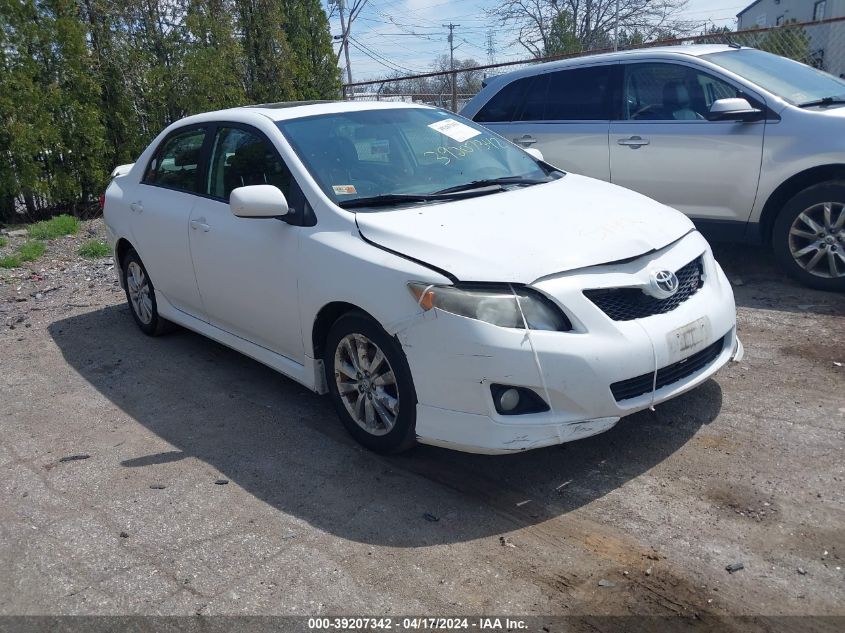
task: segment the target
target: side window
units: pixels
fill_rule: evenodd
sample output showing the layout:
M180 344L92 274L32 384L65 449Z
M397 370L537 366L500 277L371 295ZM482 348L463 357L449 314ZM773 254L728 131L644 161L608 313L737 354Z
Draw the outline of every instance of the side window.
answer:
M543 119L549 121L607 120L611 118L611 79L613 66L605 65L553 72L550 74Z
M168 187L190 192L197 192L197 174L201 151L207 130L200 128L194 128L183 132L176 133L164 141L149 164L143 180L144 183Z
M219 126L212 150L205 193L227 201L232 190L238 187L261 184L276 185L288 198L290 194L291 174L274 149L263 137L240 128Z
M483 106L472 120L482 123L495 122L509 122L514 120L521 103L525 96L531 89L531 85L536 78L532 76L513 81L502 88Z
M643 63L626 66L623 94L623 118L629 120L655 121L692 120L705 120L713 102L718 99L744 96L741 92L729 84L713 76L679 64L657 63Z

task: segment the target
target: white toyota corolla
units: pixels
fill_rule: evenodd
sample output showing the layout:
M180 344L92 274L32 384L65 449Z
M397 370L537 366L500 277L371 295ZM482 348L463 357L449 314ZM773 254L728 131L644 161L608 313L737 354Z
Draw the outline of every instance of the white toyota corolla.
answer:
M247 106L189 117L164 129L133 165L118 168L105 196L105 220L134 320L146 334L160 334L171 321L232 347L320 393L329 393L344 425L359 442L378 451L398 451L419 442L475 452L506 453L566 442L609 430L621 417L674 397L702 383L730 359L741 356L732 291L708 244L683 214L621 187L560 171L477 124L441 109L403 103L338 103Z

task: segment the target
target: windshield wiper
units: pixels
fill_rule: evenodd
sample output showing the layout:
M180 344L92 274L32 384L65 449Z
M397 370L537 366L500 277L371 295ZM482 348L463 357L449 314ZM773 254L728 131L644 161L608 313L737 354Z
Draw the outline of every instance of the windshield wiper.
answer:
M551 181L551 179L534 179L512 176L498 178L477 180L436 191L434 195L452 193L465 191L487 187L507 185L532 185L546 183Z
M845 104L845 97L837 97L829 96L816 100L810 101L803 103L799 104L799 107L804 108L811 107L832 105L839 104Z
M434 195L410 194L383 194L374 196L362 197L338 202L338 206L345 208L351 208L389 206L406 203L426 202L433 200L440 199L440 196Z
M339 202L338 206L348 209L365 207L394 206L399 204L455 200L479 196L502 191L501 183L492 181L488 184L480 185L474 183L470 183L426 194L386 194L357 198ZM547 181L541 180L524 181L521 178L517 184L528 183L534 184ZM495 189L489 188L495 185Z

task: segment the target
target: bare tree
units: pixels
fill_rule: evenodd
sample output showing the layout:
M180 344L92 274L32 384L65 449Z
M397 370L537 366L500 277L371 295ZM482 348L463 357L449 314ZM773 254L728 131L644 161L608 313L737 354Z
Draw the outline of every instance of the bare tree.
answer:
M579 43L581 50L585 51L611 45L616 19L617 0L503 0L490 12L505 26L513 27L516 33L515 42L521 45L535 57L543 57L551 49L550 40L554 24L564 22L572 29L571 38ZM688 0L618 0L619 12L618 27L629 32L638 31L647 41L669 31L677 34L686 33L695 27L694 23L679 19L679 15L686 5Z

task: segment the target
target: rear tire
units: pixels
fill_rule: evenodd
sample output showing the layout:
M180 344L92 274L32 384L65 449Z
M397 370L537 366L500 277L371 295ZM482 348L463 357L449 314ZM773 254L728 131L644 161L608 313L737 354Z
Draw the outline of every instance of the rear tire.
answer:
M415 426L417 400L409 366L399 343L385 332L377 322L361 312L351 312L342 316L332 325L326 340L324 362L329 393L336 411L347 430L361 445L380 453L398 453L411 448L416 442Z
M845 291L845 181L830 181L809 187L796 195L786 203L773 224L772 239L773 252L785 272L798 282L813 288L830 291Z
M138 254L134 249L130 249L125 255L121 264L123 283L127 299L133 318L141 331L150 336L158 336L165 333L171 329L171 323L162 318L158 313L154 286Z

